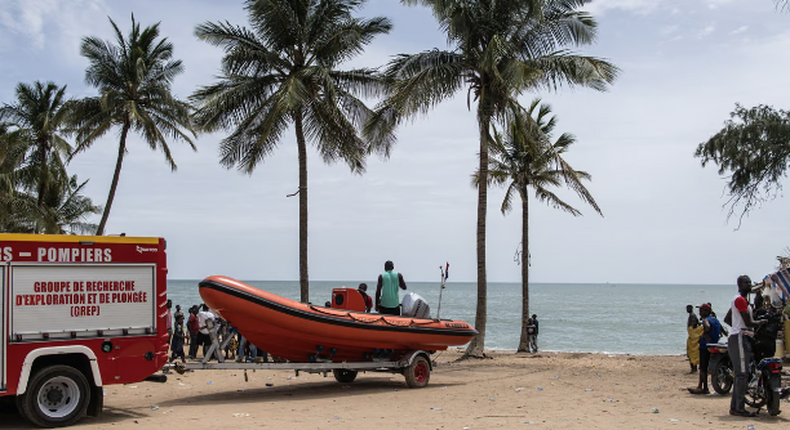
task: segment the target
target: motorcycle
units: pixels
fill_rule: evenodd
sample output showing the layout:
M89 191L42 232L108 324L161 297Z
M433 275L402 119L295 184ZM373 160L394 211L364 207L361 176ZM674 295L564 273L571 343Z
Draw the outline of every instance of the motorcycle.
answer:
M760 315L760 319L766 319L769 321L756 331L753 352L750 362L750 369L745 398L746 404L759 410L765 405L770 415L774 416L780 413L779 406L780 398L787 396L787 390L783 391L781 385L782 359L773 357L775 350L775 343L778 326L781 322L781 317L776 314ZM711 384L716 392L722 395L728 394L732 388L733 382L733 366L729 356L726 343L711 343L706 347L711 354L709 365L709 373L711 377Z
M711 379L711 385L715 392L721 395L727 395L731 390L733 383L733 366L728 351L728 347L726 343L708 343L707 348L710 353L710 359L708 369Z

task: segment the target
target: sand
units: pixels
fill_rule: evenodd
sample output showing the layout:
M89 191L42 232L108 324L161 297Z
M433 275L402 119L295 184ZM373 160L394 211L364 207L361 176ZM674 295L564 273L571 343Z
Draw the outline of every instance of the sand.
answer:
M772 418L764 411L754 419L728 416L730 397L713 394L705 396L690 395L684 388L697 385L697 374L690 374L685 356L641 356L557 353L519 354L512 352L489 352L491 359L456 361L462 353L453 349L433 356L437 362L427 388L408 389L401 374L362 373L352 384L340 384L330 376L301 373L297 378L292 371L247 371L247 381L242 370L198 370L181 375L172 374L164 385L150 382L107 386L104 413L99 417L86 417L75 427L82 429L261 429L461 429L530 428L561 429L746 429L752 423L756 429L790 429L790 402L780 403L784 414ZM3 413L0 428L32 428L18 415Z

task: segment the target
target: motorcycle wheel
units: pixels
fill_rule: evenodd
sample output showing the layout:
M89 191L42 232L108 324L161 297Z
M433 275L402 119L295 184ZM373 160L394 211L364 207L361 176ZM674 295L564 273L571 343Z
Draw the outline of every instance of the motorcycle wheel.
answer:
M750 381L747 386L745 396L745 403L749 406L759 409L766 404L766 396L770 389L764 385L762 376L760 376Z
M770 390L765 393L768 397L767 404L767 410L770 416L777 416L780 412L780 406L779 408L780 401L779 394Z
M715 392L721 395L725 395L729 393L733 384L733 371L731 363L722 359L712 370L711 379L711 384Z

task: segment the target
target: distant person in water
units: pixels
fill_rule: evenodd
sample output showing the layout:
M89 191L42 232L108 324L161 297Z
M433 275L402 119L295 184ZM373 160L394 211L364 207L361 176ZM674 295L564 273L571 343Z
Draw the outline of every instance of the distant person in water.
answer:
M690 373L696 373L700 359L699 352L699 340L701 335L702 329L699 324L699 320L694 312L694 307L691 305L687 305L686 310L688 314L687 325L687 331L688 335L687 340L687 354L691 370Z
M385 272L378 276L375 305L376 311L382 314L396 315L400 315L400 302L398 294L398 288L405 290L407 289L403 276L399 273L394 271L394 263L391 261L386 261L384 267Z
M366 308L365 312L370 312L373 306L372 299L367 293L367 288L368 288L366 283L360 283L358 290L362 296L365 304L365 308Z

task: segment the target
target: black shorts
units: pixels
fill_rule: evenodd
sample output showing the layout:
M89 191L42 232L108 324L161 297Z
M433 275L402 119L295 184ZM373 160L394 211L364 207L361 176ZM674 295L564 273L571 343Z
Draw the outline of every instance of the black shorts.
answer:
M384 314L400 316L400 307L388 308L389 307L380 306L379 311L380 314Z
M700 348L700 362L699 367L700 371L704 374L708 374L708 368L711 354L709 350L705 347L706 348Z

